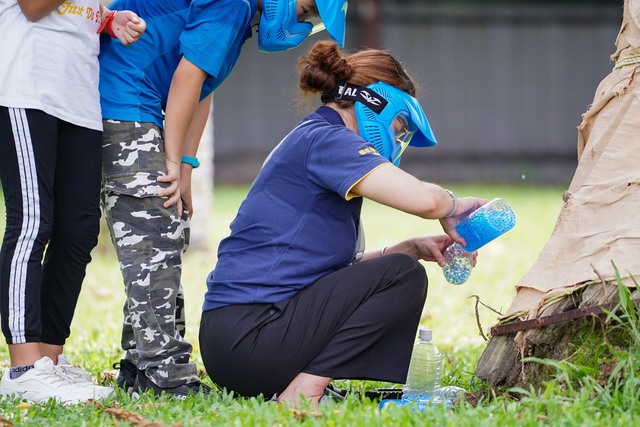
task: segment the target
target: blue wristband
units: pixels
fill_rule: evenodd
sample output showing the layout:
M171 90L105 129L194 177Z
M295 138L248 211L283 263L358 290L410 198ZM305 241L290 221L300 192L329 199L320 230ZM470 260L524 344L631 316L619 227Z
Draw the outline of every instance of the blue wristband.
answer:
M181 158L181 162L187 164L191 165L194 169L199 167L200 166L200 162L198 161L197 157L185 156L183 155Z

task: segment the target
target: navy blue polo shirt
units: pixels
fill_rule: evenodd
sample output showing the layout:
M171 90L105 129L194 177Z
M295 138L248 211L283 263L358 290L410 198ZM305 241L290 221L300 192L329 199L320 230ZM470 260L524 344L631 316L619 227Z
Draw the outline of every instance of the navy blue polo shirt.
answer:
M294 130L289 133L272 152L261 169L231 226L231 235L220 242L217 265L207 278L208 289L203 309L209 310L231 304L274 303L290 299L300 290L325 275L346 267L354 257L362 203L362 198L350 195L351 188L375 168L388 161L377 153L373 146L345 126L339 114L329 107L322 107L303 119Z

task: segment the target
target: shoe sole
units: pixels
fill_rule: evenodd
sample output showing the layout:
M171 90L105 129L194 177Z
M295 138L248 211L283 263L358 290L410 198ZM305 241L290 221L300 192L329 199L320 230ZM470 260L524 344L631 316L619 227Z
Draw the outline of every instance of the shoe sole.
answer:
M0 399L5 397L19 398L29 403L37 404L41 403L45 403L50 400L54 400L58 404L66 406L77 404L83 404L89 401L91 399L87 398L86 400L64 400L57 396L52 396L48 395L44 396L40 394L35 394L27 392L22 393L16 392L0 392Z

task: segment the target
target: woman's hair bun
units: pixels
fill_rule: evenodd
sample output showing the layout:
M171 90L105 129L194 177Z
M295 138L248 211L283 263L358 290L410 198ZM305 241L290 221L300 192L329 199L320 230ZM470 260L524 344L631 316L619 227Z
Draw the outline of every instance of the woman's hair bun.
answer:
M297 68L300 78L300 87L303 91L313 93L321 93L323 96L331 94L339 82L348 81L353 73L352 68L349 64L346 56L343 54L335 43L330 41L320 41L313 46L307 55L301 58L298 62Z

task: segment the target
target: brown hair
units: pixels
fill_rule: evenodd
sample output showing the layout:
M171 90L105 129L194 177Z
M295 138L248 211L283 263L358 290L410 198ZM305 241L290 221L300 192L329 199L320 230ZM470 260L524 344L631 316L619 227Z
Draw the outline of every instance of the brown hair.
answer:
M299 85L304 93L320 93L322 102L326 103L334 100L332 94L337 85L344 82L365 86L381 81L396 87L415 97L416 93L416 85L414 81L407 73L401 63L385 50L371 49L363 50L350 55L344 54L333 41L320 41L314 44L307 55L298 59L297 70L300 78ZM348 107L353 101L339 100L340 107Z

